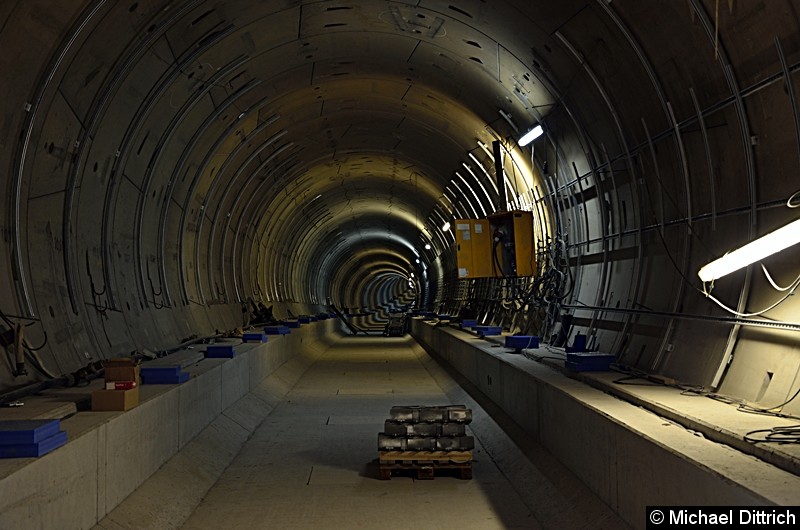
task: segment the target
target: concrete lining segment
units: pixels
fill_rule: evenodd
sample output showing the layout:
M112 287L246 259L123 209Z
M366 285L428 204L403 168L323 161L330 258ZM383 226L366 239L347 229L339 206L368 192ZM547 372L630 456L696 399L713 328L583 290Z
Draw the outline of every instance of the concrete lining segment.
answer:
M68 444L39 459L0 459L0 528L90 528L112 511L113 517L103 519L109 528L141 526L150 520L153 528L163 528L175 511L189 514L198 500L225 467L219 468L226 458L230 460L271 408L269 401L277 399L291 387L291 378L298 378L318 354L326 348L324 337L338 329L334 320L297 329L292 335L260 345L242 345L236 358L227 361L207 360L184 365L193 377L184 385L146 385L141 388L141 405L127 412L81 412L62 420L62 428L68 432ZM78 391L88 394L103 383L95 380L88 388L63 390L64 397L59 399L59 391L51 391L42 399L52 401L54 407L60 407ZM176 502L168 507L163 502L151 503L166 491ZM136 519L127 519L126 514L139 505ZM152 476L152 488L141 488L141 484L150 482ZM188 474L197 481L184 481Z
M513 356L487 342L453 329L435 327L414 319L411 332L433 356L451 366L507 413L538 442L551 452L629 523L638 529L644 526L644 510L647 505L796 505L800 503L800 477L724 445L708 440L665 419L520 356Z

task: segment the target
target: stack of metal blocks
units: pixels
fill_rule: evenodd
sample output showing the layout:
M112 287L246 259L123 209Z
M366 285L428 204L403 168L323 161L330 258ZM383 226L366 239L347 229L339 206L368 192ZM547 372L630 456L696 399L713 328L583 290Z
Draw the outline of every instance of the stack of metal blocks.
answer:
M384 432L378 434L378 449L380 454L381 478L389 479L392 471L402 469L415 471L417 478L433 478L434 469L454 468L459 470L462 478L471 478L472 451L474 447L474 437L466 435L466 425L472 421L472 411L462 405L447 405L443 406L401 406L391 407L390 418L385 421Z

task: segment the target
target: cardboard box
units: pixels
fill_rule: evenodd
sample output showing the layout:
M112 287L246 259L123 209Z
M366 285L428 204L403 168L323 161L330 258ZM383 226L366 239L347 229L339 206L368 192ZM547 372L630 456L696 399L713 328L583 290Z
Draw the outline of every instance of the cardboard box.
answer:
M126 411L136 407L139 403L139 386L128 390L97 390L92 392L92 411Z
M103 363L104 369L104 378L106 383L118 381L135 381L137 386L141 385L140 374L140 367L134 363L130 358L116 358L108 360Z

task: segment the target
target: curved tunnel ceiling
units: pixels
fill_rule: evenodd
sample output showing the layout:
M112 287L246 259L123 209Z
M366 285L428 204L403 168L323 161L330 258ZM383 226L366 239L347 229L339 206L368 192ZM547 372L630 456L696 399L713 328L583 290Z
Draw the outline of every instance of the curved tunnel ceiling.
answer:
M465 299L455 280L454 235L441 226L457 218L483 217L505 207L532 210L541 246L562 245L572 286L558 310L572 314L596 341L634 366L718 385L727 356L737 349L745 359L760 338L718 319L710 331L702 318L721 314L700 292L695 270L709 259L790 219L785 200L796 191L800 131L794 77L800 56L797 8L790 1L724 3L715 21L715 2L564 1L209 1L44 2L8 2L0 8L2 69L13 82L0 86L5 111L0 159L6 168L6 241L0 261L9 298L2 302L3 313L42 324L30 332L34 343L47 330L52 341L40 353L52 373L64 373L99 355L167 344L194 331L241 325L240 304L256 300L314 312L330 302L347 307L375 307L407 295L421 304L458 309ZM772 303L761 278L748 274L717 285L715 295L741 312ZM503 144L504 189L497 189L491 145ZM779 283L792 281L791 258L782 257L770 263ZM529 147L518 146L520 134L541 121L546 135ZM778 307L770 318L790 323L795 304ZM469 291L485 313L493 314L492 297ZM694 340L715 353L701 357L687 350ZM526 313L518 306L507 318L520 329Z

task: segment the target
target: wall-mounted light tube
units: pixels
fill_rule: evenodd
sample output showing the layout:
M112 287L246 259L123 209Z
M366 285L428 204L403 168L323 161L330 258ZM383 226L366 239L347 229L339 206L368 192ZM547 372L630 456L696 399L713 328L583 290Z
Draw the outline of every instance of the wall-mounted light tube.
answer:
M442 231L445 232L449 231L451 227L451 226L450 222L445 222L443 226L442 227Z
M800 242L800 219L799 219L747 244L740 248L726 254L720 258L706 265L699 270L698 275L703 282L710 282L765 258Z
M543 129L541 125L537 125L519 139L519 145L523 147L529 144L534 140L543 134Z

